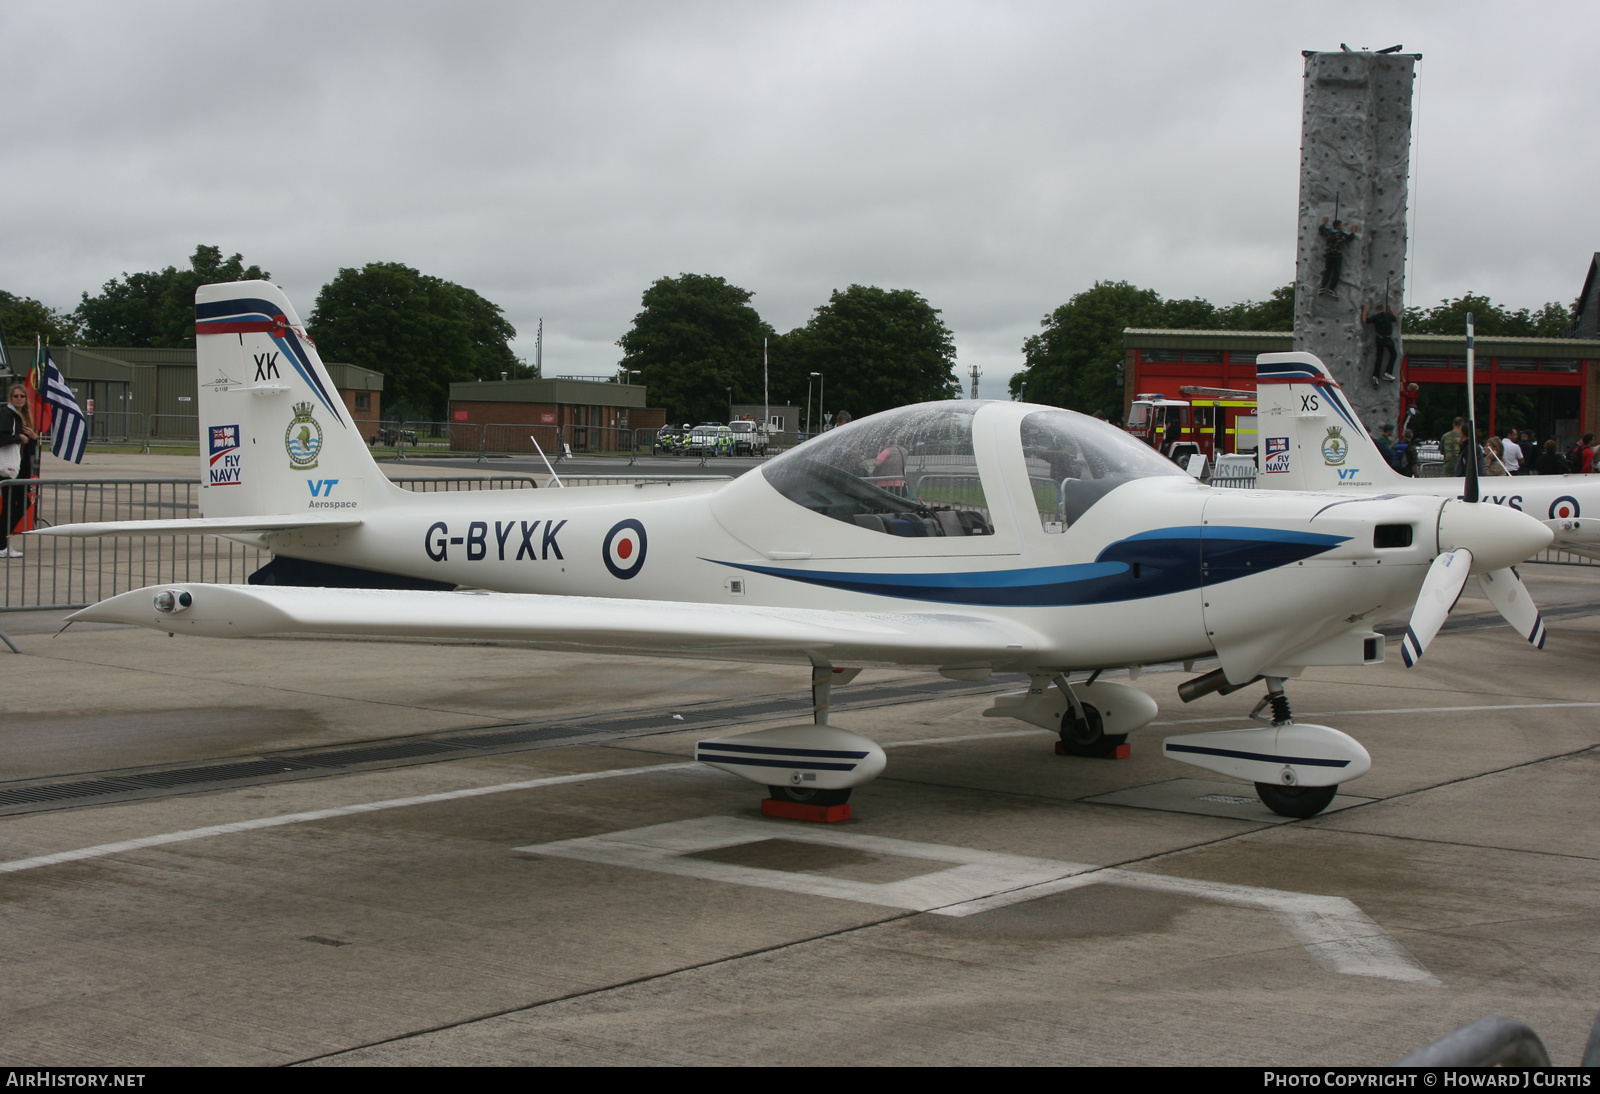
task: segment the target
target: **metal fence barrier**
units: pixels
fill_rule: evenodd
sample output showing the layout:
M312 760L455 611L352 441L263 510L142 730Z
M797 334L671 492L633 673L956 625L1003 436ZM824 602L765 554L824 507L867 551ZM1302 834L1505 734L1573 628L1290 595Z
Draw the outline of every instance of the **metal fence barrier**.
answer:
M510 489L537 488L542 484L536 476L521 474L505 474L490 476L406 477L391 477L390 481L410 491L424 493L462 491L505 490Z
M129 590L165 582L241 583L273 557L270 550L214 536L168 534L87 538L12 536L10 544L24 553L21 558L0 558L0 612L77 609ZM68 480L0 480L0 498L6 499L8 512L21 513L27 495L35 502L35 527L87 522L198 518L199 479L114 479ZM541 486L534 475L507 475L393 479L402 488L419 492L531 489Z
M724 475L568 475L558 473L556 476L544 475L542 485L550 488L565 487L633 485L684 483L699 483L729 481L735 476Z
M0 611L79 608L125 591L160 582L177 581L239 583L272 558L270 551L211 536L164 535L156 536L80 538L12 536L10 546L23 550L23 557L0 560ZM198 517L199 480L124 479L120 480L5 480L0 485L9 512L19 513L31 495L37 527L85 522Z

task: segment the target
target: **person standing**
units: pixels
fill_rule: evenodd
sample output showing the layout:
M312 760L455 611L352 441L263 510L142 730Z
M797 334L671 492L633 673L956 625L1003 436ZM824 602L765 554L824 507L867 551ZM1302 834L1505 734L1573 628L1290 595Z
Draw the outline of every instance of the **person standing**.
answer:
M1546 439L1543 454L1539 457L1535 469L1536 473L1542 476L1549 475L1563 475L1569 473L1570 469L1565 457L1559 450L1555 438Z
M1379 434L1373 438L1383 460L1392 468L1399 470L1400 464L1395 450L1393 432L1395 427L1391 424L1386 423L1380 427Z
M7 466L0 467L0 479L30 479L36 477L39 435L31 415L27 388L21 382L10 385L6 406L0 413L0 452L8 455L2 460ZM9 544L10 535L27 510L29 491L21 486L2 489L4 496L0 501L0 558L21 558L23 553ZM10 464L9 456L13 445L17 454L17 462L14 468Z
M1458 466L1462 446L1464 420L1460 417L1456 417L1452 427L1440 440L1440 453L1444 466L1449 469L1449 475L1459 476L1465 473Z
M1405 475L1409 477L1419 477L1419 455L1414 431L1407 429L1404 434L1404 443L1397 452L1401 459L1401 463L1398 469Z
M1511 472L1504 460L1504 452L1503 441L1499 438L1491 435L1484 446L1484 461L1483 474L1487 476L1508 476Z
M1512 475L1519 474L1524 461L1524 454L1516 439L1517 431L1513 428L1507 427L1504 432L1504 436L1501 444L1503 455L1503 463L1508 473Z

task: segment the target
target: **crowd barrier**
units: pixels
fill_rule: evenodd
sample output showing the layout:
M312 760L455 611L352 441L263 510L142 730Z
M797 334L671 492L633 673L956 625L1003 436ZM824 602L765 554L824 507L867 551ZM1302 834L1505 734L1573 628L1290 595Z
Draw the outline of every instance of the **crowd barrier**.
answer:
M266 549L207 535L153 535L76 538L13 535L10 546L22 550L22 557L0 559L0 611L76 609L131 589L164 582L241 583L273 557ZM33 499L36 527L86 522L198 518L199 479L37 480L0 480L0 497L13 498L10 511L20 511L24 493ZM404 489L422 492L474 490L535 489L541 484L535 475L508 475L393 479Z

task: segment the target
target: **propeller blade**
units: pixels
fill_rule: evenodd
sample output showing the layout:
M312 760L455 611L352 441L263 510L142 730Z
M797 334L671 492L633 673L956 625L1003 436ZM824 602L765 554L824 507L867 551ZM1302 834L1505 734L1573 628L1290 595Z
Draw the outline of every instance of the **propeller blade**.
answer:
M1479 575L1478 581L1483 593L1512 627L1537 648L1543 649L1546 636L1541 614L1519 577L1510 567Z
M1473 503L1480 502L1480 487L1478 471L1479 448L1475 437L1464 440L1462 451L1465 461L1465 480L1462 500Z
M1472 553L1464 547L1438 555L1430 568L1417 599L1401 648L1403 660L1408 668L1414 666L1439 630L1458 599L1469 575L1472 562Z

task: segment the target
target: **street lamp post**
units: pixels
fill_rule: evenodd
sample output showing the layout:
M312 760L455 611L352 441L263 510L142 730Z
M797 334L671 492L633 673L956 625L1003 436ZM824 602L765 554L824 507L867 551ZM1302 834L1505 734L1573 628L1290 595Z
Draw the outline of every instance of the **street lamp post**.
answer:
M811 435L811 415L813 379L817 378L820 374L816 372L810 372L808 379L808 385L807 404L805 422L805 431L808 436Z

